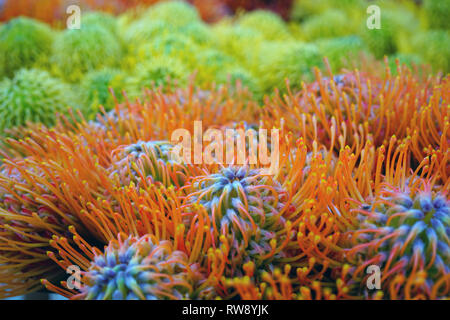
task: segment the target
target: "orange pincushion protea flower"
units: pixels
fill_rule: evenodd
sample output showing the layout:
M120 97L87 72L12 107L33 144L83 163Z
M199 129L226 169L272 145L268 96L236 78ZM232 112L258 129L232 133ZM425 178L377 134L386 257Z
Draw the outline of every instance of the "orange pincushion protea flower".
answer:
M62 289L53 285L47 280L42 281L47 288L73 299L102 300L122 300L189 299L212 299L215 295L214 287L217 283L217 276L213 273L207 274L212 268L203 268L197 263L190 263L188 257L185 252L174 249L172 241L158 241L154 236L148 235L138 238L120 233L117 239L112 239L103 252L81 240L77 242L82 252L78 252L69 246L65 238L55 238L51 244L58 250L62 260L58 260L54 254L49 253L50 257L63 268L76 265L83 269L79 290ZM216 262L212 258L209 262L210 267ZM67 288L67 282L61 284ZM80 237L73 231L76 237Z
M112 111L99 114L95 120L61 117L53 129L32 123L26 130L12 129L0 152L3 157L0 178L0 283L0 297L15 295L39 289L39 277L48 289L74 299L172 298L315 299L446 298L449 291L448 254L448 105L448 78L422 81L405 69L401 69L395 78L388 72L382 79L355 71L326 79L317 71L317 81L296 93L291 91L282 99L277 94L261 108L242 90L224 86L203 91L193 87L146 90L142 100L119 102ZM261 136L244 143L247 157L242 165L235 157L230 165L208 164L187 164L171 162L169 154L174 144L170 135L177 129L186 129L191 135L195 130L195 121L201 121L205 131L210 128L226 128L279 128L279 141L272 136L267 147L279 143L279 164L273 175L262 174L267 165L249 160L250 142L259 142ZM80 290L69 289L64 281L58 286L51 284L53 274L58 275L73 263L81 268L85 287ZM377 263L382 271L383 293L367 291L365 268ZM122 273L136 260L139 265L132 277L126 279ZM166 285L165 278L174 280L174 286ZM104 251L90 245L107 246ZM223 141L213 141L218 147Z
M413 121L415 113L425 104L433 89L440 86L440 80L431 78L422 81L408 70L405 66L397 76L392 76L388 67L384 77L380 78L356 71L333 76L330 70L328 76L324 78L319 70L315 70L317 81L310 84L303 84L303 89L296 93L288 89L288 95L284 97L277 95L266 105L264 119L267 126L283 124L286 128L305 138L310 143L315 140L329 148L340 149L348 145L353 150L370 138L376 146L388 144L390 136L395 135L400 138L406 138L414 128Z
M201 293L190 292L183 298L210 298L211 290L222 296L225 288L221 283L222 275L225 269L228 247L225 243L217 245L212 240L208 231L212 228L210 219L204 211L200 210L194 220L184 214L178 193L173 187L167 188L153 184L137 190L134 186L120 188L114 193L109 201L105 200L89 206L89 211L85 213L95 223L97 232L103 235L102 243L112 243L115 249L116 238L115 234L122 234L137 238L151 238L154 243L170 243L170 247L180 252L186 268L190 269L189 274L195 275L198 269L206 277L208 285L202 286ZM58 255L51 251L46 254L64 269L74 264L85 270L86 282L95 285L95 280L89 280L89 272L98 268L93 261L95 257L101 255L98 250L92 247L76 232L74 227L68 229L74 234L73 241L78 247L72 246L66 237L54 237L51 245L58 250ZM112 292L102 295L93 289L97 295L81 290L81 296L77 290L70 290L65 281L61 282L61 287L53 285L46 278L43 282L48 289L74 299L83 298L112 298ZM179 294L162 291L158 298L180 298ZM151 294L146 291L144 298L149 299ZM130 297L135 297L137 290L130 290L134 292ZM117 208L112 207L111 203L117 203ZM150 266L142 269L154 269ZM137 298L143 298L138 293Z
M340 244L345 250L345 259L350 263L352 279L360 285L353 288L355 293L367 297L369 293L366 286L367 275L366 268L371 265L377 265L381 270L381 283L385 298L398 299L426 298L435 299L447 296L450 288L450 275L448 269L448 238L445 233L448 228L448 202L446 194L448 186L439 184L439 174L430 170L436 163L436 157L425 158L413 172L411 168L411 140L399 141L393 136L386 151L383 145L376 150L369 141L360 151L360 156L351 153L349 149L342 151L336 169L336 175L340 187L336 195L336 205L332 208L345 217L348 230L343 236ZM442 254L436 251L438 247Z
M49 246L48 242L53 235L67 235L66 226L72 224L83 230L80 223L70 205L56 196L61 190L59 186L60 179L48 164L37 163L32 159L26 159L19 162L5 160L0 175L0 280L4 285L0 287L0 297L8 297L35 290L38 286L40 277L52 277L58 274L54 268L47 263L46 251Z
M193 177L190 184L180 189L153 184L145 185L138 190L133 184L116 190L109 199L101 202L91 203L85 213L95 225L95 234L102 234L104 243L112 240L118 232L139 237L148 234L154 235L156 239L173 241L174 248L187 253L190 262L197 262L204 266L215 254L216 292L223 297L230 297L236 294L233 289L226 286L220 274L242 275L245 268L245 259L235 259L240 255L234 248L238 239L247 239L248 244L253 243L255 259L276 264L290 262L293 266L300 267L311 265L312 269L304 274L304 279L313 279L319 277L331 267L342 266L341 262L337 260L339 249L335 244L339 237L330 234L338 227L331 216L317 214L319 210L323 210L330 196L329 183L322 181L326 169L319 155L312 162L307 177L303 176L302 169L307 157L307 149L300 140L295 153L291 155L293 162L288 162L284 158L280 161L287 168L279 171L279 175L272 179L282 179L285 190L280 195L285 194L277 200L272 196L268 195L267 201L274 201L273 209L274 219L266 219L267 233L272 235L267 239L266 232L259 228L252 228L261 233L260 239L248 234L248 223L261 223L260 219L251 218L246 222L235 224L236 220L227 210L226 214L230 217L229 228L236 229L233 238L219 233L216 217L211 213L212 207L197 201L190 201L196 197L203 198L200 193L192 193L188 190L196 187L196 182L214 180L215 175ZM245 210L245 202L250 208L249 214L257 214L258 199L249 192L241 202L241 206L237 211ZM258 176L249 179L249 185L242 188L261 188L261 192L265 192L261 185L251 186L251 180L258 179ZM229 202L237 206L237 201L232 201L233 192L230 188ZM57 288L44 281L51 290L59 292ZM281 188L276 183L269 193ZM237 231L245 233L243 238L237 237ZM60 238L57 243L68 243ZM313 213L320 217L312 220ZM219 221L220 227L224 227L223 221ZM261 255L261 248L266 253ZM223 206L229 206L227 201ZM50 252L50 257L56 258ZM66 284L61 284L66 289Z
M418 299L422 298L439 299L445 298L450 291L450 272L448 265L449 240L446 234L450 224L449 218L450 206L445 193L436 193L429 191L423 191L416 194L409 192L402 192L387 189L381 191L379 197L360 207L358 217L361 221L358 230L352 236L353 248L349 250L347 257L351 261L366 260L355 263L361 265L354 271L354 275L364 278L363 271L370 264L382 265L382 277L383 287L389 290L389 297L393 299L402 298L409 299L413 298Z
M114 150L141 141L150 141L170 138L169 134L175 129L193 126L193 120L202 120L207 126L222 121L218 114L222 114L224 119L233 118L235 112L251 114L251 107L243 102L229 100L226 86L211 92L199 92L191 86L185 89L177 89L170 93L148 92L150 99L143 103L117 105L114 111L99 117L97 122L75 121L64 118L52 129L39 125L33 125L28 131L11 131L19 138L6 140L2 152L4 158L0 186L2 202L0 217L2 222L0 246L2 252L9 251L1 257L2 278L6 284L1 287L4 296L19 294L36 289L36 279L46 276L53 268L46 263L45 253L52 235L65 236L68 225L75 225L80 232L89 231L90 237L105 244L120 231L130 232L137 227L125 215L128 202L122 199L120 193L123 186L116 178L111 179L111 169L115 164ZM185 170L182 180L187 180L192 172ZM144 168L135 167L136 173L145 176L145 171L137 172ZM16 289L18 282L30 280ZM10 275L24 272L22 277ZM136 224L143 223L144 219L137 219ZM13 285L10 278L16 278ZM129 187L123 192L131 192ZM147 187L146 183L139 187Z
M151 179L146 183L151 184L155 182L159 182L166 186L175 186L179 188L187 181L189 177L200 174L202 168L183 164L173 159L171 153L175 146L167 141L153 141L143 142L141 141L131 145L120 147L114 151L113 162L111 169L111 178L116 179L115 174L120 179L119 185L128 185L132 182L137 185L144 185L146 180Z
M342 266L342 249L337 245L341 232L345 231L338 221L338 217L327 211L327 206L333 195L333 182L326 178L326 168L320 154L315 153L309 157L314 159L306 166L307 149L303 141L299 139L292 150L285 150L281 155L279 172L272 177L261 174L260 170L236 166L227 167L209 174L192 178L192 182L180 190L185 193L184 210L195 220L198 212L207 213L211 224L211 238L217 244L219 240L228 246L227 269L225 273L228 277L242 276L249 258L257 267L270 265L275 267L287 263L295 267L303 267L314 261L314 269L324 272L330 268ZM291 138L287 135L286 145L292 145ZM236 294L231 291L226 296ZM241 254L245 251L247 256Z
M280 249L276 249L277 243L276 234L281 232L285 228L290 229L282 217L287 205L289 205L287 193L283 190L278 182L270 177L266 176L256 169L252 170L244 166L230 166L222 169L216 173L194 178L187 196L187 206L193 205L192 214L197 215L198 206L202 206L207 211L212 223L213 228L211 232L214 239L225 237L230 247L230 271L239 274L243 259L257 259L260 265L260 261L271 260L279 254ZM289 233L285 236L289 237Z

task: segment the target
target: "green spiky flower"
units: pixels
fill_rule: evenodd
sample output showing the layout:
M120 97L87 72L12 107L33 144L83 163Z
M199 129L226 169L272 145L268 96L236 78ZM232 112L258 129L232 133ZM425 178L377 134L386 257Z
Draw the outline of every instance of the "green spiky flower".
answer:
M319 50L316 45L294 41L281 43L277 42L269 42L262 44L260 48L254 52L260 56L259 60L254 60L259 64L251 69L260 80L263 91L270 94L274 88L285 89L285 79L289 79L291 86L296 87L300 87L301 81L311 76L313 66L322 66L322 59Z
M184 54L190 54L194 53L197 48L195 44L189 39L187 39L180 34L174 34L162 37L157 37L152 43L152 48L149 48L153 56L165 55L170 56L176 56Z
M157 36L151 42L145 43L138 47L135 54L137 62L138 61L146 62L158 57L165 57L177 59L188 65L192 64L196 55L200 50L196 43L181 34L175 33L173 34Z
M116 38L108 30L101 26L97 25L91 25L78 29L68 29L61 33L54 42L53 55L51 59L55 66L55 72L68 81L73 82L79 81L83 77L84 73L104 67L113 67L120 61L121 53L121 47Z
M69 86L65 84L59 79L53 78L48 72L36 69L20 69L12 80L8 79L3 80L0 84L0 130L2 131L6 128L23 125L28 121L50 125L54 124L56 113L64 113L70 104L72 108L75 107L73 94Z
M41 65L46 63L51 51L53 39L53 34L51 29L45 24L29 18L20 17L11 20L0 29L0 62L0 76L13 77L15 72L21 68L29 68L37 65Z
M162 20L151 20L143 18L130 23L124 30L122 34L123 41L132 49L134 49L143 43L147 43L154 40L158 36L164 36L169 34L173 31L173 27L166 22Z
M115 35L118 31L118 24L116 18L112 15L108 13L104 12L96 11L91 11L81 15L81 26L82 28L86 26L94 25L98 25L103 27Z
M185 65L179 59L170 57L160 56L162 57L155 57L148 62L144 62L137 65L133 73L126 81L125 90L130 98L135 98L141 96L144 88L152 88L152 86L160 86L164 87L175 81L181 86L186 84L189 74Z
M216 82L220 82L225 80L227 72L226 70L236 65L236 62L234 58L218 50L214 49L207 49L199 52L196 56L196 63L194 67L197 72L196 81L201 85L207 85L212 81Z
M382 2L380 1L378 4L382 13L380 17L380 29L369 29L364 22L360 26L360 36L377 59L381 59L385 55L390 55L395 53L398 51L403 51L408 47L412 37L417 30L418 24L416 17L406 9L393 4Z
M428 63L432 66L435 71L441 71L445 73L450 72L450 35L448 31L442 30L434 30L426 32L420 33L412 39L412 44L416 52L420 52L421 57Z
M333 71L339 71L343 67L350 66L350 62L357 58L360 53L367 50L362 40L357 36L347 36L345 37L341 37L329 39L322 39L316 42L316 46L317 45L322 55L327 57L331 66Z
M369 29L365 26L362 27L362 32L361 36L367 46L377 59L383 58L384 55L390 55L396 53L397 49L397 46L395 38L395 27L393 22L389 16L384 16L383 14L383 18L381 21L381 25L382 25L380 29Z
M258 31L268 40L285 40L291 38L288 27L283 20L279 16L272 12L264 10L257 10L245 14L240 17L239 22L240 26Z
M307 19L313 16L321 14L331 9L338 9L343 10L347 13L352 13L352 18L358 18L353 15L353 13L361 12L365 13L365 9L367 5L364 0L342 0L338 1L332 0L296 0L291 11L291 19L295 21L302 22Z
M232 25L224 23L219 23L213 27L214 37L218 48L222 51L236 58L243 63L247 63L250 59L249 53L253 50L255 46L262 42L264 39L261 33L257 30L240 26L241 25Z
M113 97L110 92L110 88L114 91L114 95L120 100L121 92L125 83L126 74L120 70L112 69L104 69L100 70L95 70L88 73L85 76L82 80L80 85L82 96L82 102L86 109L91 114L96 114L99 110L99 106L102 105L107 112L113 107L115 102Z
M145 18L151 20L160 20L164 21L172 26L177 27L181 27L193 22L200 21L200 17L198 13L196 8L188 3L183 1L169 1L165 2L161 2L151 6L145 14Z
M200 45L208 45L212 44L213 40L213 33L209 26L205 23L200 21L194 21L178 29L178 33L179 32L190 39L196 43Z
M354 24L350 23L351 19L349 19L343 11L339 10L329 10L319 15L315 16L308 19L302 24L302 28L305 39L309 41L318 39L323 38L331 38L345 36L351 34L354 30Z
M428 24L432 29L443 29L450 30L450 0L424 0L423 7L424 7L424 11L426 15Z
M165 240L155 244L149 236L138 238L130 237L122 240L119 235L119 240L112 240L105 249L104 253L95 256L88 271L84 273L85 284L82 288L82 297L87 300L125 300L198 299L213 299L215 290L209 286L204 275L197 264L189 264L187 255L183 252L174 250L171 242Z
M326 5L323 0L295 0L291 12L291 19L298 22L302 22L306 19L312 16L317 15L321 13L325 10Z

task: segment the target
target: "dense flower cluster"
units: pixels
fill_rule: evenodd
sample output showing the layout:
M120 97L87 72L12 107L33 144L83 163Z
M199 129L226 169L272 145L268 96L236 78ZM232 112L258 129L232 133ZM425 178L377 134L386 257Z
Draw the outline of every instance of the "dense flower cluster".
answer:
M0 77L13 78L20 69L39 69L48 73L73 91L83 91L76 99L71 97L61 111L66 111L69 107L81 109L85 117L93 118L102 104L106 110L112 109L116 101L108 94L111 88L119 102L123 101L122 92L126 91L130 100L142 97L144 88L155 86L167 87L175 79L179 86L185 86L192 75L196 84L208 91L214 85L241 85L249 90L256 100L263 101L266 95L273 95L275 88L284 93L286 78L294 89L300 89L302 81L310 81L314 76L313 67L325 68L322 57L327 57L332 71L337 73L343 68L377 68L375 59L381 60L385 55L389 56L392 73L396 73L395 58L415 69L428 63L434 72L448 72L450 59L448 26L441 21L448 6L425 2L421 11L413 5L376 2L382 12L382 29L367 29L364 11L368 4L363 0L345 1L339 8L334 1L317 1L303 0L294 3L290 21L286 21L271 11L260 9L208 24L201 20L200 10L209 6L196 1L198 8L185 1L165 1L160 3L155 0L148 3L153 5L140 10L120 11L127 3L120 1L102 9L118 13L112 8L120 9L118 15L93 10L96 1L88 1L82 11L79 30L60 30L30 18L13 18L0 27ZM47 114L44 123L50 124L55 121L55 113L48 113L43 105L38 105L28 111L27 119L39 123L42 114ZM23 89L21 96L34 97L33 89L41 81L36 77L36 85ZM0 96L0 112L7 112L8 97ZM41 6L63 5L57 1L49 0ZM229 0L224 5L236 9L236 4ZM261 7L256 2L251 6L242 5L246 8ZM417 11L425 22L420 25ZM15 121L15 126L25 121ZM128 3L132 8L136 3Z
M238 89L230 101L231 87L206 92L194 87L164 91L147 91L147 99L141 102L117 104L112 111L99 114L95 121L61 119L53 129L37 125L24 132L11 130L12 139L6 139L1 187L2 255L3 297L36 289L40 278L47 278L43 283L50 289L73 298L150 298L158 281L136 274L138 289L110 287L101 275L109 273L96 256L107 257L120 247L151 240L151 246L167 240L174 249L183 252L187 270L168 271L172 277L182 277L186 282L199 281L200 291L172 291L160 297L221 298L316 299L381 298L442 298L448 296L448 171L448 110L439 106L448 102L448 79L436 79L428 83L421 83L403 67L410 95L419 95L396 105L414 112L392 131L388 130L389 118L371 117L383 108L376 103L386 95L393 98L403 81L400 76L396 87L379 88L387 79L370 79L370 90L361 86L361 74L354 72L325 79L318 73L319 78L294 95L291 90L285 101L275 99L261 109ZM253 127L261 126L281 129L280 168L274 176L262 174L260 165L222 167L216 164L191 165L173 162L169 154L173 147L169 134L175 129L183 127L192 132L192 121L200 119L209 127ZM79 293L50 283L49 269L57 275L52 260L65 267L82 260L87 288ZM354 100L353 104L372 108L372 112L344 113L309 115L306 107L313 98L338 103L338 97ZM367 266L380 265L383 274L381 291L372 292L365 286ZM417 125L429 119L430 107L443 114L443 124L438 118L426 137L416 135ZM304 127L289 127L295 105ZM249 124L238 125L233 121L238 116ZM110 266L116 274L119 267L119 259ZM98 246L102 243L110 247L104 252ZM328 111L339 112L338 104ZM73 259L63 253L60 247L69 252ZM153 112L163 106L164 112ZM432 130L439 132L436 139ZM125 240L130 235L136 240Z
M444 22L439 8L425 0L423 11L437 45L431 43L415 53L405 48L424 40L409 43L407 32L396 33L415 18L407 13L398 20L386 14L386 28L371 33L345 21L363 5L363 0L344 0L341 7L329 11L330 0L296 1L292 15L304 28L289 24L272 12L257 10L209 25L201 21L197 9L183 1L158 3L142 11L114 16L98 12L85 15L82 30L62 30L53 38L51 29L21 17L0 28L0 36L11 37L23 27L30 39L0 46L24 65L0 83L0 191L0 299L46 289L72 299L294 299L448 299L450 295L450 164L450 76L414 64L424 58L447 73ZM387 53L408 61L406 65L386 59L384 65L361 51L381 57ZM380 269L379 287L371 285L373 267ZM66 269L79 268L80 276L67 278ZM51 37L47 52L42 39L48 32ZM180 159L180 142L189 144ZM264 148L272 162L263 161ZM41 62L41 54L53 63ZM173 135L182 132L182 142ZM335 29L326 20L340 25Z
M21 69L15 73L14 79L4 79L0 84L0 130L23 125L27 122L40 122L49 125L55 124L55 113L65 113L70 103L76 109L78 105L77 100L71 88L45 71L37 69Z

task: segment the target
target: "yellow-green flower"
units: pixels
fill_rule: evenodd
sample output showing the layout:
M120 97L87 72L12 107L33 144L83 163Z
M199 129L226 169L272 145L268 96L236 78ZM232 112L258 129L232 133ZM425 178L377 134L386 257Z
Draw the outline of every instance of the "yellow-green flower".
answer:
M268 40L279 40L288 39L292 36L289 33L289 29L281 17L269 11L261 10L258 10L242 15L238 21L240 26L258 31Z
M54 43L53 54L51 60L55 67L54 72L66 80L72 82L77 82L83 77L84 73L104 67L113 67L117 65L121 57L121 47L117 40L112 33L103 27L98 25L90 25L77 29L69 29L62 32L56 39Z
M35 69L22 69L18 71L13 79L4 79L0 84L0 128L1 134L7 128L25 125L27 121L49 125L54 124L57 113L63 113L68 109L69 105L76 107L73 94L69 86L63 83L60 79L54 78L46 71Z
M20 17L11 20L0 28L0 77L6 76L13 77L15 72L21 68L26 68L41 65L47 62L52 47L53 37L53 31L45 24L29 18L24 17Z

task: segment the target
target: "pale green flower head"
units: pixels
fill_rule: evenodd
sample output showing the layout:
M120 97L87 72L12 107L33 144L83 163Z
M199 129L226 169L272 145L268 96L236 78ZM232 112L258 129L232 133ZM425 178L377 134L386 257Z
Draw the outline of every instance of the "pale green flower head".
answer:
M122 54L122 48L116 37L109 31L103 27L98 25L85 26L80 29L68 29L64 31L55 39L51 61L54 66L54 72L67 81L72 82L78 82L87 72L105 67L114 67L120 62Z
M290 39L291 35L289 34L289 30L286 24L281 17L274 13L269 11L263 10L257 10L245 14L240 17L238 21L239 25L243 27L255 30L261 32L265 39L270 40L277 40Z
M181 27L193 22L199 21L201 20L198 12L196 8L188 3L184 1L165 1L156 4L150 7L144 15L145 18L151 20L160 20L164 21L174 27Z
M0 84L0 130L3 135L4 129L25 125L27 122L40 123L50 126L55 123L56 113L65 113L70 106L76 108L77 106L74 95L70 87L59 79L52 77L48 72L37 69L22 69L18 71L13 79L4 79Z
M47 64L48 57L51 51L54 34L50 27L43 23L26 17L20 17L11 20L0 28L0 77L6 76L12 78L18 69L25 68Z

